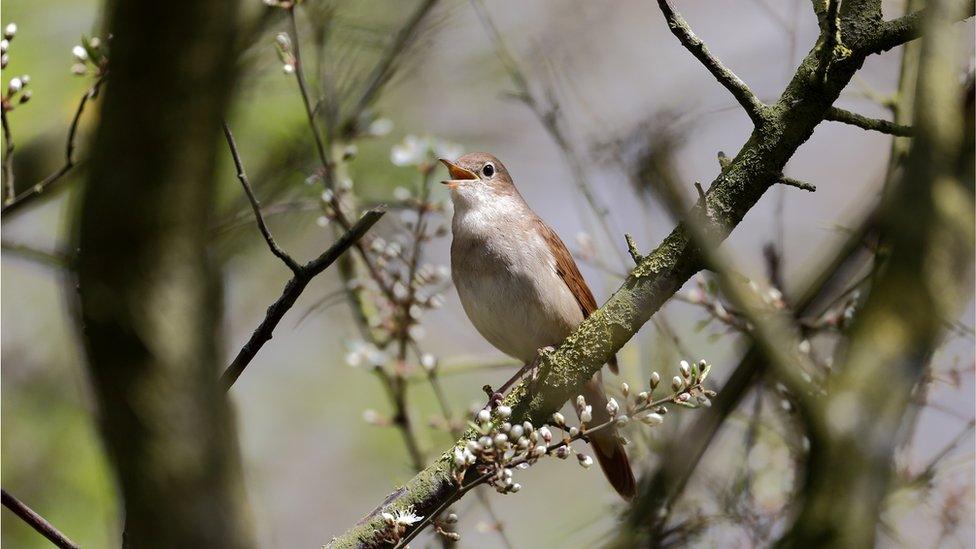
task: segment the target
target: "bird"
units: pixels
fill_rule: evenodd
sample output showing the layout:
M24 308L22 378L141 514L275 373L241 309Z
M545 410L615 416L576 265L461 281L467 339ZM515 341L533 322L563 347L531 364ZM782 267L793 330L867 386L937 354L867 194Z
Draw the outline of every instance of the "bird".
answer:
M558 345L597 308L597 303L571 254L561 239L532 209L518 191L509 172L499 160L489 153L471 152L454 160L438 159L447 167L450 178L442 182L449 188L454 208L452 223L451 263L452 279L466 315L479 333L496 349L528 365L533 364L541 349ZM624 446L613 428L593 433L590 439L595 456L608 481L621 497L630 501L636 493L636 483ZM610 420L601 374L597 372L580 390L592 408L593 423L601 423ZM616 371L616 358L610 361L611 371Z

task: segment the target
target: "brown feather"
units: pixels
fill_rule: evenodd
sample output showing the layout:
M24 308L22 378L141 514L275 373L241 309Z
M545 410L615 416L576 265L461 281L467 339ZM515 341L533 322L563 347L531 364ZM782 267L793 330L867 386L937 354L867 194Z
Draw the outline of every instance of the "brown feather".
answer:
M557 273L573 294L585 318L598 308L595 298L578 268L572 255L558 235L538 217L536 221L538 230L548 245L555 259ZM615 355L608 362L609 368L615 375L619 369Z

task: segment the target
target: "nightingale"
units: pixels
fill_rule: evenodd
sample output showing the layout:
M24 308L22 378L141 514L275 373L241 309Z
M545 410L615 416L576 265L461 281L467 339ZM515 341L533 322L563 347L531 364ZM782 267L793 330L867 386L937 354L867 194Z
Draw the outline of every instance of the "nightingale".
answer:
M449 187L453 205L451 258L452 278L465 313L479 333L498 350L529 365L534 363L541 348L558 346L598 305L568 249L559 237L529 206L516 188L508 171L498 159L488 153L476 152L464 155L454 161L439 159L449 170L450 179L442 182ZM636 491L636 483L624 448L613 429L606 429L589 436L597 461L613 488L625 499L632 499ZM593 423L601 423L610 420L600 372L581 387L581 392L592 407ZM617 371L614 358L610 363L611 371Z

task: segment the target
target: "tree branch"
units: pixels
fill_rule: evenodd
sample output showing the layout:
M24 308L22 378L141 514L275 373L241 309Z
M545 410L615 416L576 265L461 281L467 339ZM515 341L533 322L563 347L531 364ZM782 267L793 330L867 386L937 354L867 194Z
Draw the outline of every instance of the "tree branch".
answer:
M77 165L74 156L77 132L81 117L89 100L94 99L108 75L107 73L97 79L95 83L84 94L79 102L69 128L65 146L65 162L60 168L41 181L33 185L10 200L5 200L0 214L13 214L40 196L54 191L63 177Z
M252 209L256 222L261 233L273 254L284 262L293 273L298 274L301 267L292 257L279 247L265 221L261 212L260 204L254 194L249 182L233 136L228 125L224 121L223 131L235 165L238 178L245 192Z
M775 104L764 107L742 83L712 57L665 0L658 0L673 32L737 98L758 123L742 148L714 180L698 209L708 213L705 229L716 243L727 237L770 186L778 182L789 159L811 135L870 52L856 47L844 62L835 63L824 79L817 78L819 50L812 48ZM580 385L592 377L689 278L702 267L704 259L683 225L678 225L656 250L645 256L606 303L583 322L555 351L541 357L537 383L519 383L502 402L512 408L511 423L530 420L535 424L545 423L554 411L577 393ZM456 491L447 453L393 493L379 507L330 544L335 548L379 546L385 525L380 513L410 509L421 515L432 512ZM875 35L874 14L848 13L845 41L852 44L865 44ZM460 445L475 434L469 432L456 444Z
M272 338L274 330L287 311L292 307L309 282L328 267L363 236L386 212L382 209L367 210L359 220L328 249L315 259L298 268L294 275L285 286L280 297L268 307L265 317L239 352L234 360L221 376L220 383L224 390L228 391L263 345Z
M884 23L881 30L866 46L870 53L880 53L914 40L922 36L923 28L923 23L927 15L927 9L922 9ZM967 19L973 16L976 11L976 2L970 0L967 5L966 12L962 19Z
M49 522L25 504L5 490L0 490L0 496L2 496L2 504L14 513L32 528L43 536L60 549L79 549L79 546L58 530Z
M971 299L974 234L972 183L973 156L971 115L963 114L964 97L956 75L955 34L949 31L956 14L949 10L950 1L931 1L917 76L916 126L918 131L900 179L888 190L882 224L888 254L861 312L857 315L842 363L831 379L831 389L809 413L823 419L811 423L809 460L805 474L803 503L790 530L777 547L837 546L866 547L875 545L878 519L891 478L893 458L911 396L945 330L942 318L954 318ZM847 504L838 507L835 497L839 490L848 495Z
M741 79L714 57L700 38L696 36L680 13L676 12L668 0L658 0L658 4L663 13L671 31L688 51L704 65L707 70L731 93L744 109L755 125L760 126L765 123L767 115L767 108Z
M8 110L4 107L0 112L0 120L2 120L2 125L5 147L2 163L2 167L4 179L4 202L11 201L14 199L15 187L14 188L13 157L15 146L8 119Z
M365 89L354 107L347 116L342 128L347 132L354 128L360 114L373 103L386 83L395 75L396 62L410 46L416 37L420 25L435 6L439 0L424 0L415 10L405 24L401 27L370 75Z
M886 120L874 119L836 107L831 107L827 112L825 116L825 120L840 122L858 127L866 130L875 131L901 137L910 137L914 135L915 131L911 126L901 125Z

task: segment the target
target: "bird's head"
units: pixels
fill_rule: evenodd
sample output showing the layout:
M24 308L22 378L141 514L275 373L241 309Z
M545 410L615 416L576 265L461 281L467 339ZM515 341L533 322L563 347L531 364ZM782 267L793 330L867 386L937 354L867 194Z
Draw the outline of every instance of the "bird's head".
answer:
M442 182L451 189L451 196L456 206L477 206L483 204L491 204L501 198L506 198L518 193L507 170L497 158L490 154L481 152L467 153L454 161L441 158L440 160L448 169L450 178Z

